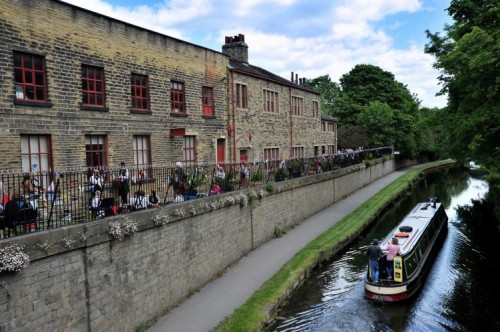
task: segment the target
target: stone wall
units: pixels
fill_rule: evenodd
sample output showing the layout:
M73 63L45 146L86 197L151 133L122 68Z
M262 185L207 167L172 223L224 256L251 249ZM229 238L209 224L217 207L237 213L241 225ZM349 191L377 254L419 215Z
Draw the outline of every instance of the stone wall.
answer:
M138 212L4 240L0 242L2 248L13 243L23 245L32 262L21 272L0 275L0 331L134 331L140 324L157 318L218 275L252 249L273 238L275 228L287 229L380 177L394 171L393 159L367 168L362 164L340 170L276 183L274 192L269 194L264 187L239 191ZM138 224L138 232L120 241L111 237L108 230L112 222L126 223L128 219ZM157 221L168 221L163 227Z

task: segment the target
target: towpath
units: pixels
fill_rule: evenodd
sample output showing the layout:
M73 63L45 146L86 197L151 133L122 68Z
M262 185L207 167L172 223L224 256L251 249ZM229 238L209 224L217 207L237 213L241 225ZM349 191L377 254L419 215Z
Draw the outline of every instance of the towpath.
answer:
M207 284L192 296L159 320L147 332L206 332L218 326L226 316L230 315L237 308L246 302L249 297L256 291L302 248L370 198L383 188L413 168L407 168L392 173L381 178L310 217L289 232L283 237L271 240L250 252L227 270L222 276Z

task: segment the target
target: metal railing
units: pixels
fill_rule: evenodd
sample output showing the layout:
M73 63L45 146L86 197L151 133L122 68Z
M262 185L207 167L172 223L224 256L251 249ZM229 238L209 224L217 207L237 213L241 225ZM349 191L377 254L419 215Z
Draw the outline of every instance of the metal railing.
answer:
M93 220L117 214L133 212L145 208L151 208L161 205L264 185L272 180L276 182L296 177L306 176L350 166L392 154L392 147L355 151L351 150L336 155L311 158L296 158L285 160L272 160L243 163L228 163L217 165L195 165L183 167L181 171L176 171L175 167L148 167L128 170L128 190L124 190L123 185L118 180L121 174L119 169L104 169L81 171L70 171L62 173L50 172L37 172L28 174L0 173L0 229L7 229L11 232L4 232L3 236L35 230L45 230ZM36 223L16 223L6 219L5 208L8 201L17 198L23 201L36 211ZM92 182L91 177L94 172L98 175L100 187L96 187Z

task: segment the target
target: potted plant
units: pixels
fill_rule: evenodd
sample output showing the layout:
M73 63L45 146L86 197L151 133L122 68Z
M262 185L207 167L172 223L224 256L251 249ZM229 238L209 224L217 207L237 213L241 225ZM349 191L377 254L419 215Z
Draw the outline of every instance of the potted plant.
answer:
M299 159L295 159L297 160L292 161L292 166L293 174L292 174L294 178L302 177L301 176L302 169L303 167L303 161Z
M202 173L196 173L188 177L187 186L188 186L186 195L188 200L189 199L193 199L197 198L198 192L198 188L202 187L204 185L208 184L208 179L206 175Z
M286 178L287 177L286 172L284 168L278 168L275 173L274 175L275 177L275 181L277 182L284 181Z

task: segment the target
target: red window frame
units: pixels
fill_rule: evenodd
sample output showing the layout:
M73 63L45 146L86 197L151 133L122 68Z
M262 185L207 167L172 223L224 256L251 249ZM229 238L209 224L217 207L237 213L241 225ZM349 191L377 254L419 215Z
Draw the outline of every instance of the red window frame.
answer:
M236 107L239 108L247 109L248 105L247 100L248 102L247 93L247 86L242 84L237 83L235 89L236 87Z
M292 114L298 116L302 116L303 114L303 99L299 97L296 97L292 96Z
M108 166L108 152L107 148L108 144L107 136L103 135L85 135L85 141L86 163L87 168L95 168L106 169Z
M25 100L35 102L47 102L46 70L45 67L45 58L42 56L20 52L14 52L14 71L16 95L16 100Z
M316 101L311 102L314 104L312 104L313 110L313 117L317 118L318 116L319 118L319 103Z
M174 113L185 113L185 98L184 83L175 81L171 81L171 112Z
M104 69L100 67L82 64L82 70L81 74L82 82L82 106L99 107L105 107L105 86Z
M145 111L149 111L149 90L148 77L144 75L132 74L131 79L131 85L132 105L132 109L136 110Z
M264 103L263 107L265 112L271 112L275 113L278 112L278 93L273 91L267 90L263 90L264 98Z
M183 151L183 155L185 164L188 166L196 165L196 136L184 136Z
M268 162L267 164L269 168L276 167L277 167L280 161L280 157L279 148L264 148L264 159Z
M133 137L133 145L134 165L139 169L148 169L151 164L151 148L150 137L145 135L138 135Z
M211 87L203 87L202 90L202 102L203 106L202 115L209 116L214 116L215 114L214 109L214 105L213 88Z

